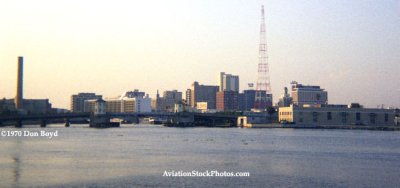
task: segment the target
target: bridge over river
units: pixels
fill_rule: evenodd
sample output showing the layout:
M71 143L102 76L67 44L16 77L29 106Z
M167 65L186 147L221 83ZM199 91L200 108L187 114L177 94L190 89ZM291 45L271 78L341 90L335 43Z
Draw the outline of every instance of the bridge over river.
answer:
M69 127L74 120L85 120L88 122L95 122L100 118L103 123L111 120L109 119L117 118L130 121L128 122L139 123L139 118L152 117L160 118L164 118L168 120L168 126L206 126L227 125L232 126L236 125L236 120L239 115L230 115L218 113L191 113L187 112L179 113L155 112L138 112L136 113L107 113L103 115L99 116L95 115L91 113L72 113L50 114L38 114L16 115L0 115L0 126L7 126L14 125L17 127L21 127L25 124L40 124L41 127L46 127L47 124L55 122L64 122L66 127ZM95 125L91 127L104 127L104 125L100 126Z

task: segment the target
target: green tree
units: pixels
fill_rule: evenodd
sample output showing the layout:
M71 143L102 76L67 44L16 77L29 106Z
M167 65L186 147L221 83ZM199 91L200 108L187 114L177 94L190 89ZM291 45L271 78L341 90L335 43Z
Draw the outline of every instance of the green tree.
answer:
M272 120L272 116L275 112L276 114L276 109L273 107L267 107L267 113L269 114L269 118L271 122Z

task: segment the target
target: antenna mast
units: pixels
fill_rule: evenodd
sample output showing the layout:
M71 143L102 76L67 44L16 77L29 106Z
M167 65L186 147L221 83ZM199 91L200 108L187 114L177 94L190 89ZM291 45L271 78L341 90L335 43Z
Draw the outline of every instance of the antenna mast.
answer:
M256 88L255 107L257 109L261 110L266 109L267 106L272 106L272 99L271 88L269 72L268 61L267 51L266 32L265 22L264 11L264 7L262 4L261 11L261 17L260 34L259 55L258 72L258 76Z

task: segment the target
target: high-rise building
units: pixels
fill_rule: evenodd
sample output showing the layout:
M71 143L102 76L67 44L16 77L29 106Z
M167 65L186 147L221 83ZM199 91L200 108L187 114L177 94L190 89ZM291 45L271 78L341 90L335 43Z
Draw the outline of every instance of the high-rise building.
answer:
M128 91L123 93L120 97L121 98L141 98L145 97L145 92L141 92L137 89L133 90L135 91Z
M79 93L75 95L72 95L71 98L71 105L70 107L71 111L76 112L84 112L85 110L85 100L100 99L102 99L102 95L97 95L94 93Z
M197 103L200 102L207 102L207 108L210 109L216 109L216 93L218 92L219 88L219 86L215 86L201 85L196 81L192 84L191 91L191 103L192 107L196 107Z
M254 108L255 98L256 90L252 89L248 89L250 90L244 90L243 93L240 93L238 99L239 110L244 111L251 111L252 108Z
M161 111L168 112L174 112L175 104L181 103L182 101L182 92L178 92L177 90L174 90L170 91L165 91L163 92L163 96L161 99Z
M105 99L105 111L111 113L119 113L146 112L151 112L151 99L147 94L146 96L141 98L142 97L128 98L129 97L110 99ZM85 112L94 112L97 100L96 99L94 100L85 100Z
M236 91L221 91L216 93L216 110L219 111L233 111L238 110L238 92Z
M293 101L288 92L288 88L286 87L284 87L284 94L282 94L282 95L279 99L278 106L281 107L288 107L292 104L292 100Z
M106 99L105 102L106 112L113 113L117 113L124 112L124 108L123 107L124 105L123 100L119 99ZM134 101L134 99L130 98L132 99L125 99L126 103L133 103Z
M120 112L150 112L152 111L151 106L152 100L147 93L146 95L145 92L141 92L137 89L133 90L135 91L129 91L122 94L120 98L121 102L120 108L121 106ZM106 101L106 109L108 106L107 99Z
M144 96L146 97L140 98L135 98L136 102L135 100L135 112L151 112L151 98L149 98L149 95Z
M234 91L239 92L239 76L235 75L227 74L224 73L226 72L220 72L219 79L219 84L220 90L218 91Z
M161 111L162 103L161 99L162 99L159 94L159 90L157 90L156 98L154 99L152 99L151 105L152 111L156 112L160 112Z
M187 89L186 92L186 99L185 97L186 101L186 105L191 106L192 106L191 101L192 103L191 90L192 89Z
M293 81L292 84L292 89L291 93L293 100L293 104L300 106L302 106L306 104L309 105L315 105L328 104L328 95L326 90L320 88L320 86L315 86L298 84L297 82Z

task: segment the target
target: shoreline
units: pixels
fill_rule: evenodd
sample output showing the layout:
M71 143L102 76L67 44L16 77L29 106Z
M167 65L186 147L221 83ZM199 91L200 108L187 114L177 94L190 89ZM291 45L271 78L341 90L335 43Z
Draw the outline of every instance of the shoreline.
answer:
M305 125L285 124L253 124L248 126L244 126L243 128L282 128L303 129L339 129L360 130L370 130L389 131L400 131L400 126L376 126L356 125L308 125L310 126Z
M362 130L368 130L389 131L400 131L400 126L369 126L363 125L365 126L359 125L307 125L285 124L280 124L275 123L271 124L249 124L246 126L168 126L162 125L163 127L180 128L193 128L198 127L219 128L237 128L235 127L244 128L263 129L274 128L278 128L287 129L285 128L294 129L325 129L330 130L335 129ZM0 127L4 128L11 127L15 127L15 125L13 124L4 124L0 126ZM30 127L37 125L38 125L39 128L41 126L35 123L31 122L23 125L27 125ZM141 124L132 124L132 127L134 127ZM51 124L60 124L58 123L48 123ZM70 125L73 126L73 124Z

